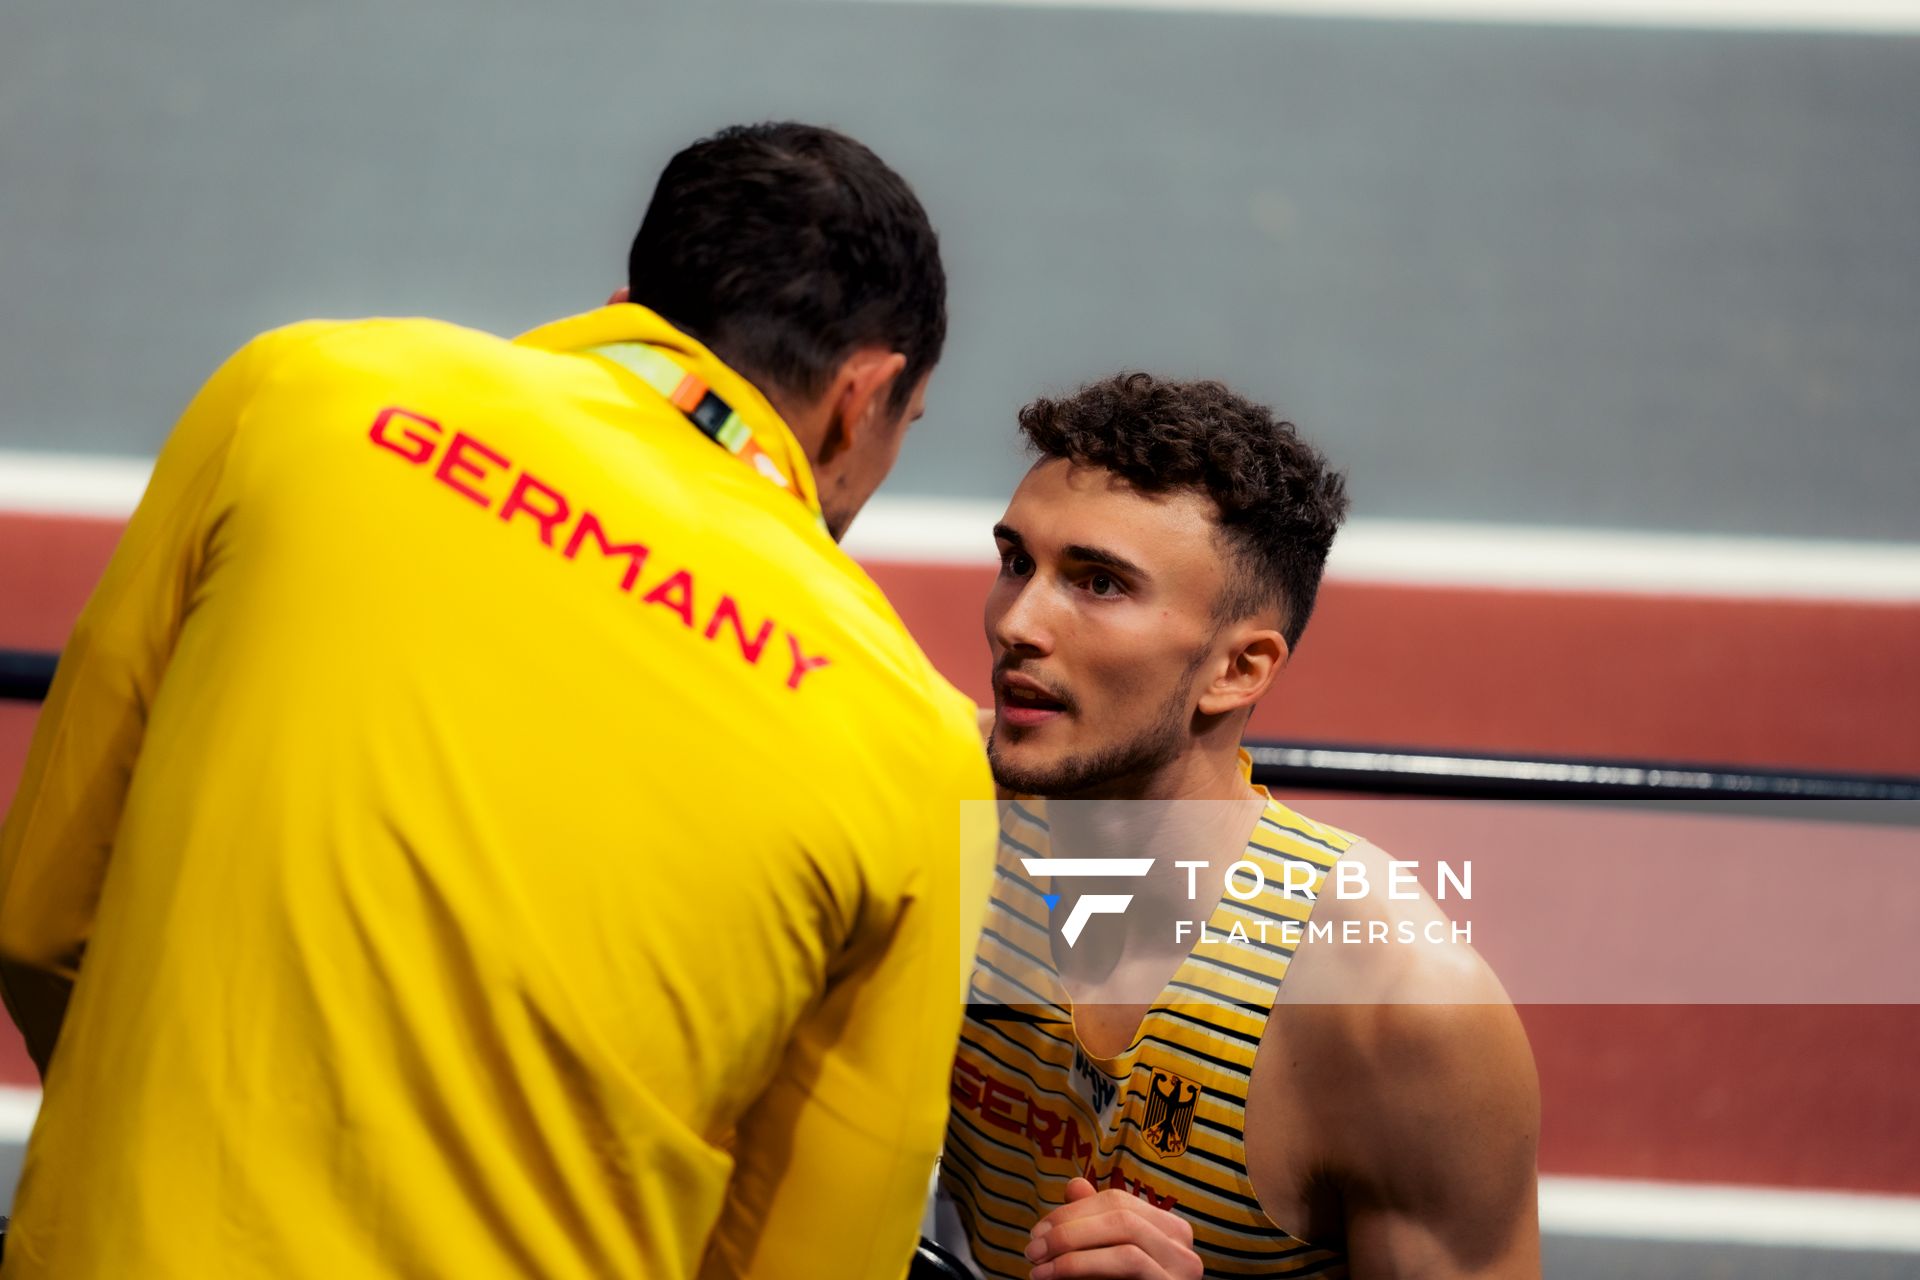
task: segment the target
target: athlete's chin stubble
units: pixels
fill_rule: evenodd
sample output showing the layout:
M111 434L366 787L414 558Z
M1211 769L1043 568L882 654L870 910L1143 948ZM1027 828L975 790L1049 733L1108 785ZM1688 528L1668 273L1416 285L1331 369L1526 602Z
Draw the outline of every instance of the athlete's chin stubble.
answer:
M997 726L986 750L996 784L1016 794L1056 798L1100 790L1131 779L1149 777L1178 757L1187 731L1183 696L1169 705L1158 720L1129 741L1060 759L1035 767L1023 767L1005 758L1000 748L1001 729Z
M997 725L987 744L988 761L997 785L1015 794L1057 798L1111 788L1116 784L1150 777L1177 758L1184 745L1191 724L1190 685L1210 654L1212 637L1194 652L1154 721L1129 741L1056 760L1042 766L1024 768L1004 758L999 750L1001 727Z

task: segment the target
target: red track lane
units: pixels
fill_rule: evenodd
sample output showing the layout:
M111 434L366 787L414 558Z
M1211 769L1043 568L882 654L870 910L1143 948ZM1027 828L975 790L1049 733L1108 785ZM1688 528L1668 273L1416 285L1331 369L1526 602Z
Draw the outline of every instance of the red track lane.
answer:
M1330 582L1296 664L1253 721L1252 735L1450 749L1643 757L1920 774L1920 608L1398 587ZM1540 1069L1545 1115L1541 1162L1547 1172L1920 1193L1920 1092L1911 1085L1911 1064L1920 1060L1920 1007L1535 1006L1522 1009ZM118 535L118 522L0 515L0 646L58 648ZM985 692L986 654L979 613L990 569L882 564L872 570L940 667L976 698ZM35 709L0 704L0 805L12 797ZM0 1081L30 1084L33 1072L10 1033L0 1052Z
M1920 607L1410 587L1329 581L1298 659L1252 721L1251 736L1482 751L1629 757L1920 774ZM58 648L118 537L118 522L0 514L0 646ZM871 570L940 668L977 699L987 695L987 652L979 613L992 570L944 565L878 564Z
M1534 1006L1519 1010L1531 1040L1542 1087L1543 1123L1540 1165L1548 1173L1920 1194L1920 1090L1914 1086L1913 1064L1920 1059L1920 1006Z
M1485 752L1652 758L1745 765L1920 774L1920 606L1791 602L1401 586L1328 581L1295 661L1252 719L1248 736ZM937 665L976 699L987 698L989 662L981 615L991 568L882 564L869 567Z

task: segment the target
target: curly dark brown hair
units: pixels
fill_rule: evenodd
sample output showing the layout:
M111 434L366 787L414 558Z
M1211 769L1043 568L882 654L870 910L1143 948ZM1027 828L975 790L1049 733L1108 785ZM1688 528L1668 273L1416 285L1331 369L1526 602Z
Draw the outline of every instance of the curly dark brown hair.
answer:
M1310 616L1329 549L1349 506L1343 474L1330 468L1321 452L1265 407L1246 400L1218 382L1161 380L1143 372L1128 372L1090 383L1065 399L1036 398L1018 413L1021 431L1042 460L1059 459L1110 470L1144 493L1188 489L1209 495L1219 510L1222 535L1233 555L1226 589L1214 609L1222 624L1271 608L1277 611L1288 646L1296 646Z

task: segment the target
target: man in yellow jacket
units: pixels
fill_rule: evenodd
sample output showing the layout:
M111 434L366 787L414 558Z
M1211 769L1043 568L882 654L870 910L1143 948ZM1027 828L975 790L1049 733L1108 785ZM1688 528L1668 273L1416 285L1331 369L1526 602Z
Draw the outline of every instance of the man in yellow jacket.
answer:
M664 173L635 242L625 300L509 341L427 320L308 322L256 338L211 378L164 446L149 489L67 648L0 845L0 978L46 1083L4 1260L10 1278L896 1276L903 1270L946 1115L945 1086L991 854L991 821L962 832L962 799L992 794L969 703L941 679L837 538L890 468L944 340L944 279L935 236L909 187L866 148L832 131L788 124L731 129L681 152Z

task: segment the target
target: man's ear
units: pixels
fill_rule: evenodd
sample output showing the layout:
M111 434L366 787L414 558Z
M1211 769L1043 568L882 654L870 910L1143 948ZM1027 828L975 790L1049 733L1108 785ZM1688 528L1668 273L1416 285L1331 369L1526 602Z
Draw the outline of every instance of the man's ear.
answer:
M1289 647L1282 633L1269 629L1258 629L1243 634L1229 653L1227 664L1202 692L1197 708L1204 715L1220 715L1251 705L1265 695L1290 657Z
M828 410L828 425L816 463L828 463L891 418L887 408L891 392L906 365L906 355L878 346L858 348L843 360L830 382L821 404Z

